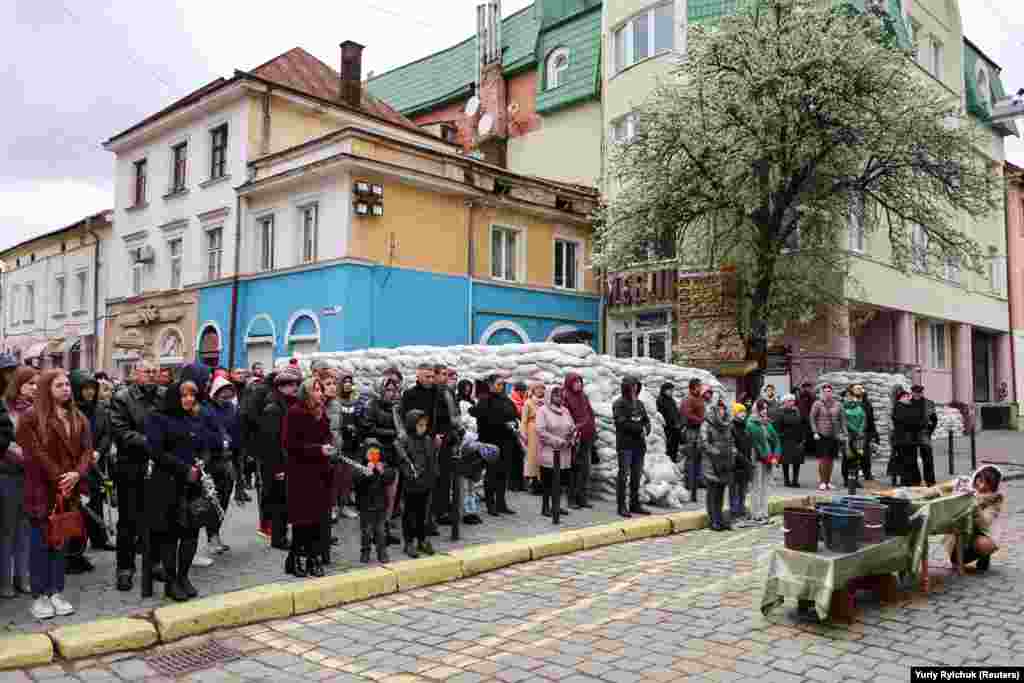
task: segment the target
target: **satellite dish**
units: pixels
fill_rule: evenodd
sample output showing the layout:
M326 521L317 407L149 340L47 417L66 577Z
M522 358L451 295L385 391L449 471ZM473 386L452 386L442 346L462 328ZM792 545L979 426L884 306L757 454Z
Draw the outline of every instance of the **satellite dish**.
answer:
M512 117L519 113L520 109L520 105L516 102L512 102L508 107L508 112Z
M493 116L486 112L481 118L478 125L478 134L481 136L487 136L491 131L494 124Z
M480 99L476 96L472 96L467 102L464 111L466 115L470 116L474 116L479 111L480 105Z

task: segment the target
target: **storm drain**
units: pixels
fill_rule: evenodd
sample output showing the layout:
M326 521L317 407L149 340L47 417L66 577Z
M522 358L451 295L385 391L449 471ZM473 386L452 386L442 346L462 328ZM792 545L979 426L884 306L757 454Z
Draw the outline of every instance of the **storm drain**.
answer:
M197 647L161 653L148 658L147 663L160 675L168 677L174 677L190 673L237 660L243 656L237 651L227 647L215 640L211 640Z

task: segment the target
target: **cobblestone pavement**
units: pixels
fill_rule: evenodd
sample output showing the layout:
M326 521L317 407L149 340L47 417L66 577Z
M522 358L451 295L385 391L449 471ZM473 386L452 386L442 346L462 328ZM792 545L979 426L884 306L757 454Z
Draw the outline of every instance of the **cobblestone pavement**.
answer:
M233 548L228 554L217 558L213 567L194 569L191 578L203 595L227 592L290 579L283 572L284 553L270 548L268 543L256 534L256 508L254 502L244 507L230 506L222 538ZM76 614L59 621L65 624L91 621L102 617L144 615L163 603L162 584L156 583L156 596L148 601L140 598L138 588L126 594L114 588L114 553L89 553L96 566L96 571L68 577L65 595L76 606ZM450 542L450 527L441 527L442 536L432 539L439 552L463 546L517 539L554 531L551 520L540 515L540 498L525 494L511 494L510 504L519 514L495 518L484 514L482 525L463 527L462 541ZM42 631L57 625L56 621L38 622L29 615L29 598L22 597L14 600L0 599L0 633ZM335 562L328 573L339 573L358 567L358 521L345 519L334 529L341 542L334 550ZM1007 461L1018 452L1024 452L1024 434L991 432L979 435L978 456ZM618 520L613 501L596 501L592 510L574 510L562 520L561 529L578 528ZM816 470L813 461L801 468L802 489L773 488L771 495L812 494ZM399 546L391 546L392 561L405 559ZM687 505L685 509L704 509L704 497L701 491L699 503ZM875 463L875 475L884 476L885 463ZM837 485L842 483L837 465L833 478ZM964 463L960 471L967 471L968 463ZM399 524L393 530L400 535Z
M702 531L630 543L524 564L469 579L285 620L228 630L160 647L142 655L123 655L0 675L0 682L162 680L155 657L214 641L238 654L236 659L179 678L186 681L399 681L504 682L553 680L604 683L761 680L770 683L811 683L819 681L907 681L911 665L1021 665L1024 661L1024 618L1019 609L1024 582L1024 481L1009 484L1010 530L988 573L953 577L937 543L932 544L933 587L930 596L908 596L901 602L881 605L866 595L852 625L807 624L797 621L789 604L764 617L758 611L768 552L783 541L780 526L723 533Z

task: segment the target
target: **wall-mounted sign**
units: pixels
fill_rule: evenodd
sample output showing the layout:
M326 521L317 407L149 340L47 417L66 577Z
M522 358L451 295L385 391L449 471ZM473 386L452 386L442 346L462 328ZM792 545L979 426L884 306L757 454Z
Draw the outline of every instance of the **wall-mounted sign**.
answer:
M338 305L324 308L321 311L321 316L326 317L340 315L342 311L342 306Z

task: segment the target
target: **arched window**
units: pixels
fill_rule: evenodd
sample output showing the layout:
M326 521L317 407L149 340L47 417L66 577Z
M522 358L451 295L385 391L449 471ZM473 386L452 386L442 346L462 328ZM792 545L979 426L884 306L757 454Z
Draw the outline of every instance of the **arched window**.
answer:
M212 324L204 327L199 339L198 354L199 361L210 367L220 366L221 340L219 330Z
M286 351L293 355L302 355L314 353L320 350L321 332L319 322L315 313L310 310L302 310L294 313L288 323L285 343Z
M171 328L166 330L160 339L156 349L161 367L171 367L178 366L184 363L184 345L182 335L175 329ZM207 333L211 331L218 339L218 345L217 350L219 359L219 336L214 328L208 328L204 333L207 339L207 344L211 344L212 340Z
M991 108L993 101L993 97L992 90L990 86L986 70L983 67L979 69L977 77L977 84L978 96L982 103L987 108Z
M569 50L563 47L556 49L549 54L546 66L546 77L547 89L553 89L564 83L565 75L569 66Z
M266 368L272 367L274 354L276 346L276 330L272 318L267 314L258 314L250 322L246 331L245 341L247 357L246 366L251 367L253 363L260 362Z
M529 335L523 327L513 321L505 320L501 320L490 324L485 330L481 336L479 344L484 345L497 345L530 343Z

